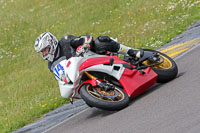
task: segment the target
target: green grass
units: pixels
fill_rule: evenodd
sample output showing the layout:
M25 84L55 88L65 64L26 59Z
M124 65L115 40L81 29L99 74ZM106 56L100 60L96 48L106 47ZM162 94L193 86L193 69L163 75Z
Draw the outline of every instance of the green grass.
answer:
M42 58L34 50L34 41L38 35L46 31L50 31L59 39L66 34L70 34L78 36L85 34L90 34L94 36L94 38L100 35L108 35L119 39L119 42L135 48L157 48L169 42L171 38L182 32L190 25L199 19L200 19L200 1L194 0L114 0L34 0L30 1L26 0L1 0L0 3L0 132L11 132L39 118L43 114L60 106L69 101L60 97L59 90L57 82L47 68L47 62L42 60Z

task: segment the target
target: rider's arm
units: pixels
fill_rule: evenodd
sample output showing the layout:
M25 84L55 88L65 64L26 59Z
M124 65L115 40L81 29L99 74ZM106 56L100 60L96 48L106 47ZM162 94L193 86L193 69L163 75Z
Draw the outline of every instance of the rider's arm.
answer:
M75 50L76 48L76 54L78 55L82 53L82 51L83 53L85 49L91 49L91 48L93 44L93 37L90 35L83 35L85 36L81 36L71 40L71 45Z
M92 45L93 41L93 37L90 35L85 35L83 36L82 36L75 38L71 40L71 46L75 49L76 49L80 46L86 44Z

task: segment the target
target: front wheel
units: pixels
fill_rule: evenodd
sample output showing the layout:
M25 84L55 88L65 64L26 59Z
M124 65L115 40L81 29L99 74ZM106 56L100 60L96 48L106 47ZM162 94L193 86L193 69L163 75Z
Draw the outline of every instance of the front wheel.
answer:
M119 110L125 108L129 103L129 98L127 94L122 90L119 88L115 87L115 89L105 91L103 88L98 87L94 87L89 84L84 84L80 89L80 94L82 98L89 106L93 106L98 108L106 110L110 110L114 111L115 110Z
M163 61L163 62L157 65L153 65L153 63L152 62L148 60L143 62L144 65L152 65L151 67L154 71L154 72L158 74L158 78L157 82L160 83L164 83L169 81L173 79L177 76L178 72L178 68L174 60L165 54L158 51L153 50L149 49L144 49L144 52L156 52L160 54L158 58L161 58L159 59Z

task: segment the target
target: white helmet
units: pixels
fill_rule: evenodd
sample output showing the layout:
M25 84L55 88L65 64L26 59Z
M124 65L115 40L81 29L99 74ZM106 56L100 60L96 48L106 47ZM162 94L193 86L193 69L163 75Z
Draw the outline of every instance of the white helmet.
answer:
M36 51L37 52L41 52L42 58L51 62L54 60L55 54L56 49L58 45L58 41L54 35L49 32L44 32L46 33L42 33L35 41L35 43L34 47Z

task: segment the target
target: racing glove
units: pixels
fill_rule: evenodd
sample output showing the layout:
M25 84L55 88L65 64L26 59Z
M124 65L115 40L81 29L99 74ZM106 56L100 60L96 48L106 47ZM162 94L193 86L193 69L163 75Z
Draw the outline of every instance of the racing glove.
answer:
M84 44L80 46L76 49L76 55L79 55L88 51L90 48L91 47L90 44L84 43L86 44Z
M93 43L93 39L92 36L88 35L84 36L81 36L80 39L83 39L83 44L77 47L76 51L76 55L79 55L83 53L89 51L87 50L91 49L91 44Z

